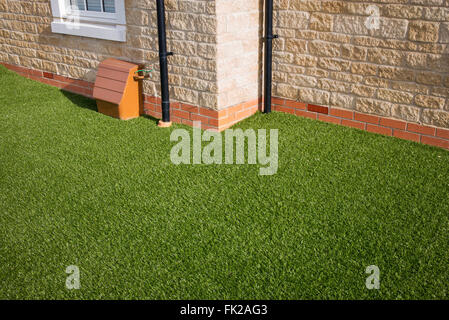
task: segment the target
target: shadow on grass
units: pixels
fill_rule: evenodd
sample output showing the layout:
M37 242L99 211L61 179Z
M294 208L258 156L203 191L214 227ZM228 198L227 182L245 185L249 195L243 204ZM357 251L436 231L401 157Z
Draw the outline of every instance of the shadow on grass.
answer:
M156 126L159 121L159 119L158 119L146 114L141 114L141 118L142 117L146 119L150 120L156 124Z
M68 98L71 102L80 107L83 108L96 112L98 112L96 101L95 99L90 98L77 94L66 91L61 89L60 91L62 92L64 96ZM143 114L139 116L141 117L150 120L156 124L156 126L159 120L159 119L153 117L149 115Z
M77 94L66 91L61 89L60 91L62 92L64 96L68 98L71 102L82 108L89 109L89 110L97 112L97 107L96 102L94 99L90 98Z

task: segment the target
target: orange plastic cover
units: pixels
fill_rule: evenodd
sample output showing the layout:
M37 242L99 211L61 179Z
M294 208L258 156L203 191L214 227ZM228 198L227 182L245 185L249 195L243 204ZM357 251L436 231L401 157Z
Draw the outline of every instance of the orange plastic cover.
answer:
M98 70L93 93L93 98L119 105L122 100L129 77L130 72L134 72L138 65L123 61L111 58L109 58L100 63Z

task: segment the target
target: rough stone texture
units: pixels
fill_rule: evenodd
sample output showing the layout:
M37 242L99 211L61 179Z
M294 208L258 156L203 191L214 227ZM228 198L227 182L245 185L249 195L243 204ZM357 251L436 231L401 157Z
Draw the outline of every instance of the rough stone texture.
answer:
M423 122L427 124L433 125L439 127L444 127L449 128L449 112L446 112L439 110L424 109L422 114L421 117Z
M94 82L98 63L109 57L147 64L158 57L158 47L156 13L156 1L140 0L126 0L127 42L119 42L52 33L49 25L53 19L49 0L0 0L0 61L54 73L64 76ZM215 1L207 0L165 0L166 6L168 49L176 54L169 58L170 89L171 99L210 108L218 108L216 52L217 24ZM144 81L144 93L151 96L160 96L158 62L156 62L152 79Z
M262 45L261 41L262 33L262 3L258 0L247 0L243 1L231 0L213 1L216 6L217 30L217 48L216 65L218 102L217 107L221 109L258 98L261 94L262 65L261 60Z
M420 123L438 126L449 127L449 94L449 29L449 0L391 0L373 1L285 0L277 1L274 31L282 37L277 41L283 44L275 46L275 63L274 94L279 97L348 109ZM301 21L293 21L293 17L301 17ZM377 21L375 12L379 13Z
M438 38L438 33L439 23L434 22L422 21L413 21L410 23L409 34L409 39L412 40L427 42L436 42Z
M445 99L440 97L422 95L420 94L415 97L415 101L416 105L425 108L442 109L445 103Z

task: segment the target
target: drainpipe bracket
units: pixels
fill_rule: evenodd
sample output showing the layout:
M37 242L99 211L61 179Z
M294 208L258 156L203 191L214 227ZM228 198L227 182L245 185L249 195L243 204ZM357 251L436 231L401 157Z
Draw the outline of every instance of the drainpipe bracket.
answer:
M173 56L175 54L172 52L167 52L165 53L161 53L160 56L163 57Z
M279 37L279 35L270 35L265 38L267 39L271 39L269 40L274 39L280 38Z

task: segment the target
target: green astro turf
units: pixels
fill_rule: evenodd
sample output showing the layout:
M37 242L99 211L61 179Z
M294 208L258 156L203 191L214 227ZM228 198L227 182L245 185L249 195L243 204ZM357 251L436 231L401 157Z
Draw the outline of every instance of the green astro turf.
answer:
M169 151L176 143L169 140L171 131L178 128L193 129L176 124L170 129L159 129L153 119L143 117L129 121L120 121L95 112L95 102L19 76L1 67L0 108L0 299L286 299L448 299L449 271L449 152L436 148L280 113L258 114L235 126L241 128L279 128L279 170L275 176L259 176L260 165L172 165ZM65 289L66 269L70 265L80 266L81 287L78 291ZM376 264L380 269L380 290L367 290L365 268Z

